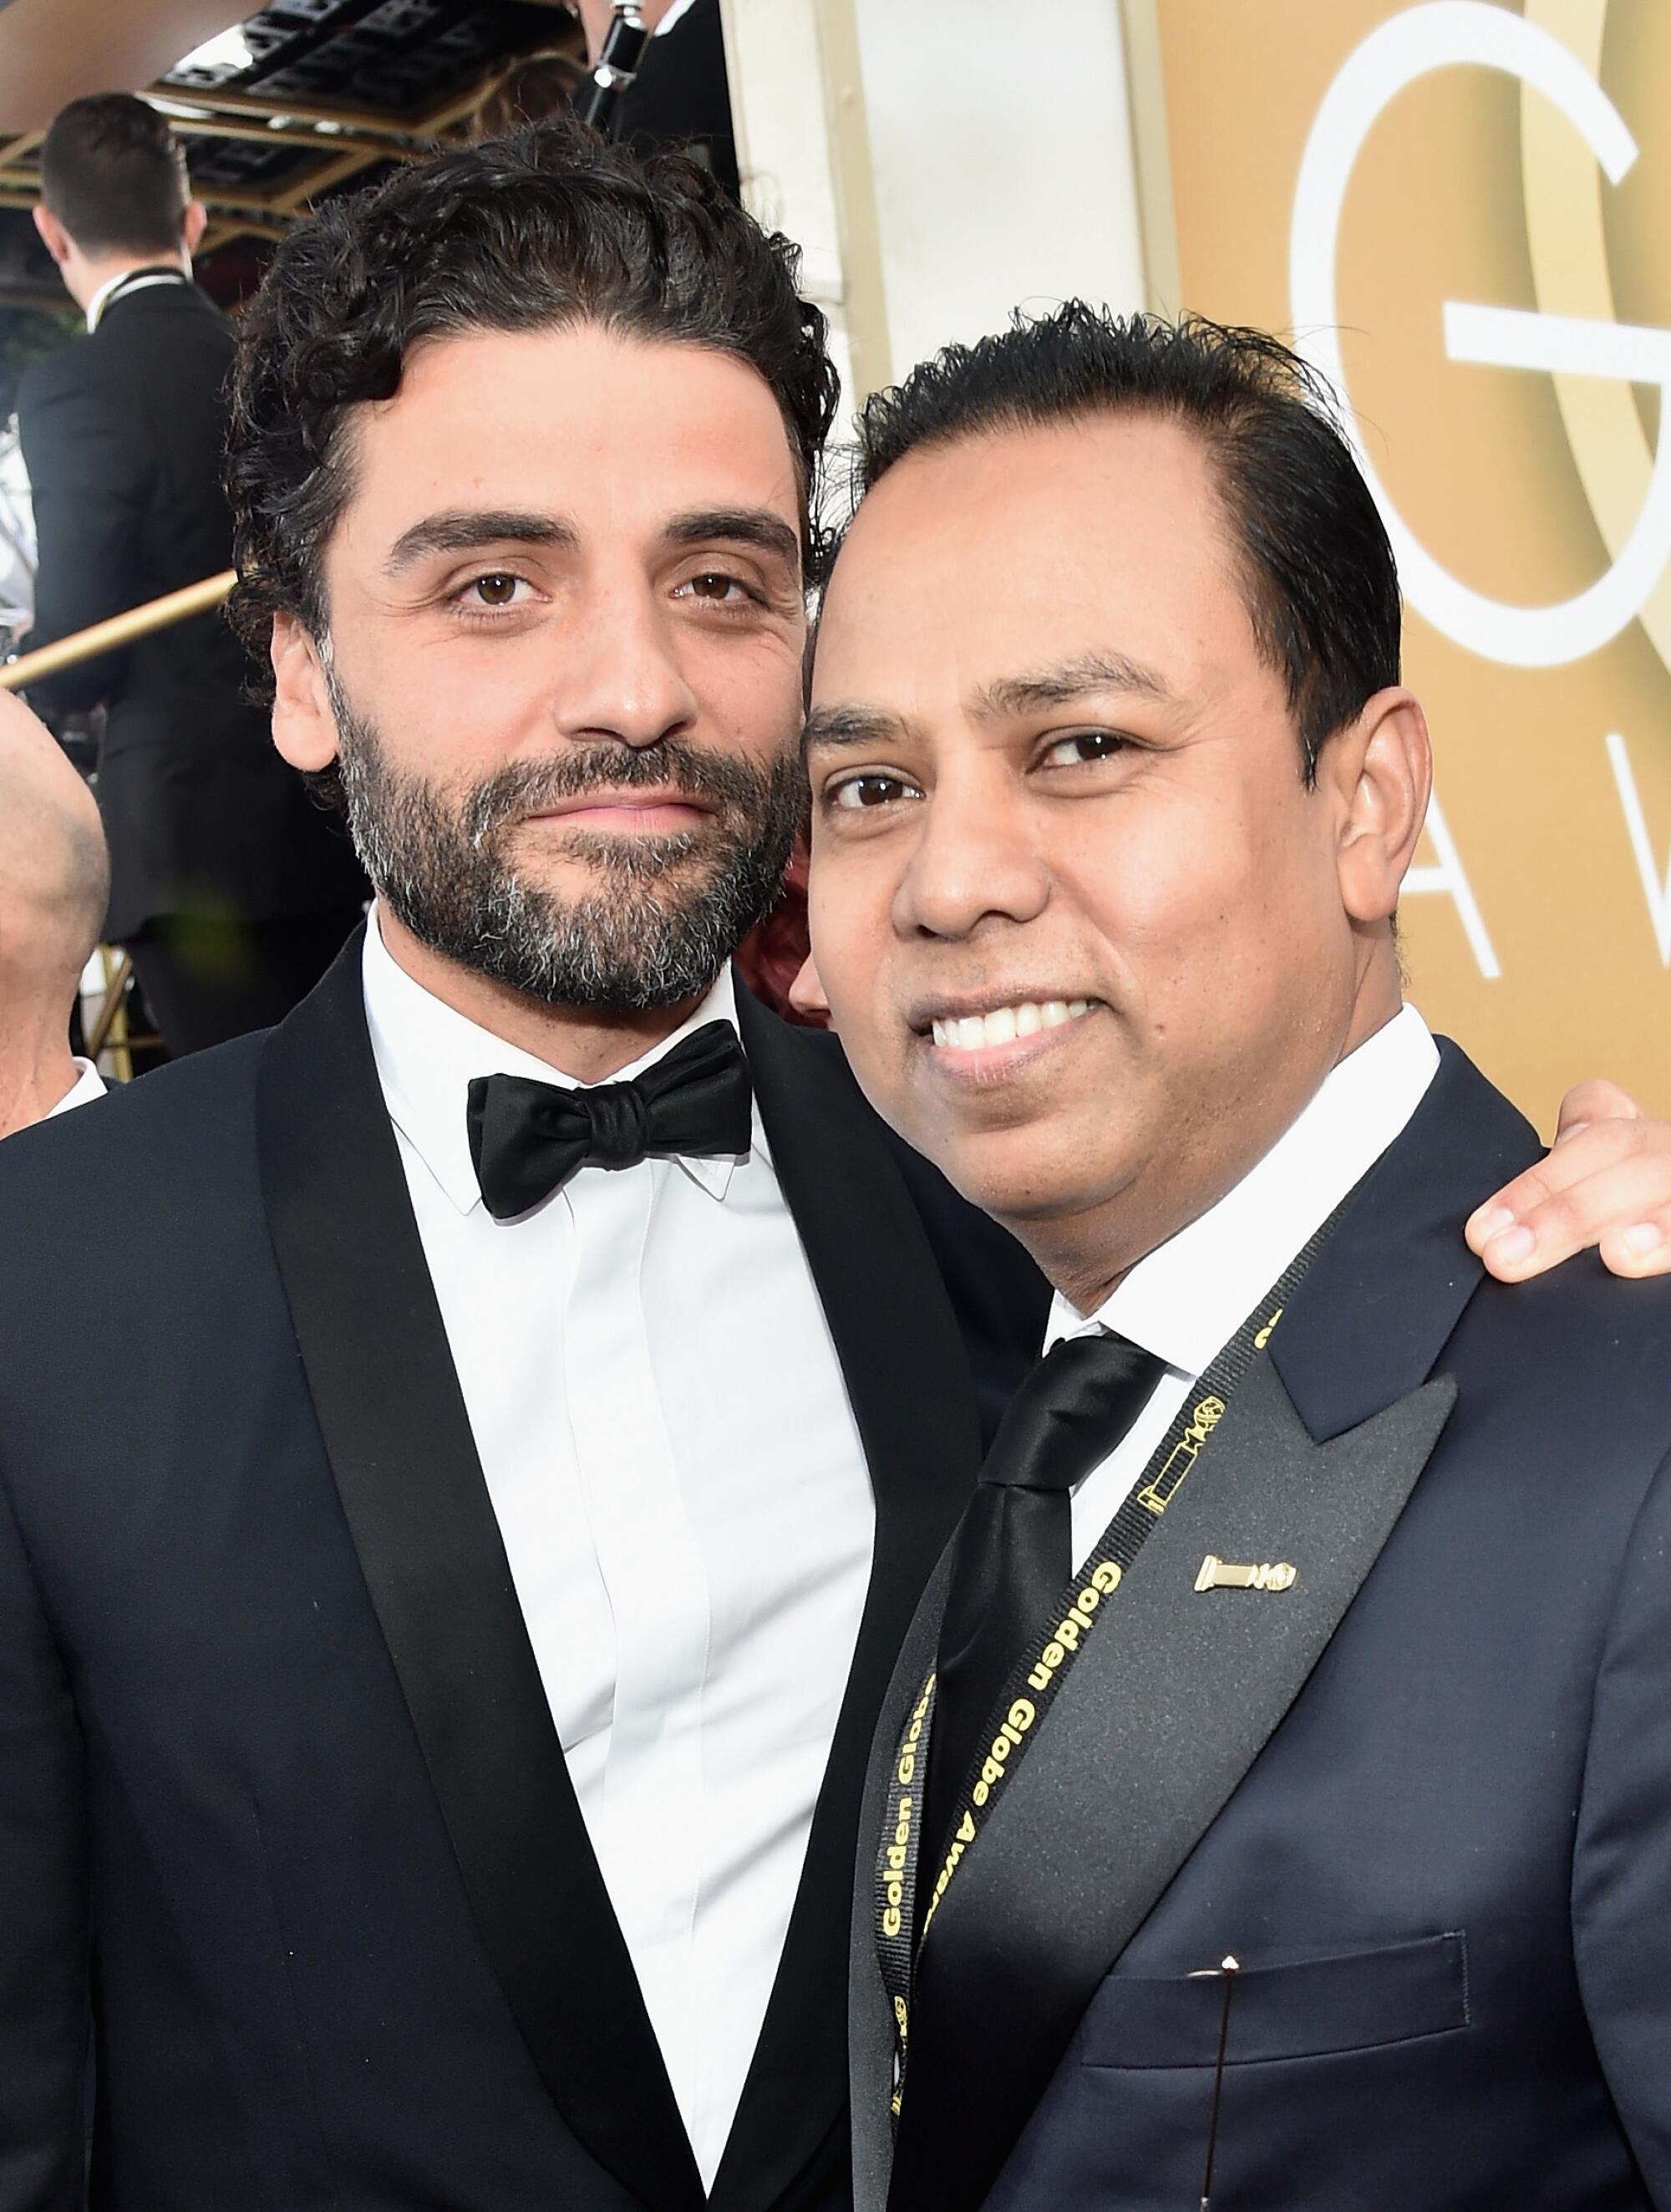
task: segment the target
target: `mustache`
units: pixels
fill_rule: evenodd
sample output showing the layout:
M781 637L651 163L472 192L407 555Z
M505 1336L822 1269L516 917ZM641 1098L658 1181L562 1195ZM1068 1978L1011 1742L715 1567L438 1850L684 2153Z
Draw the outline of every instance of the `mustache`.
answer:
M684 798L706 803L720 816L756 817L768 805L783 770L781 763L763 767L671 737L642 749L612 744L565 746L561 751L507 764L471 787L460 825L470 840L478 846L507 825L557 802L579 799L596 790L671 789Z

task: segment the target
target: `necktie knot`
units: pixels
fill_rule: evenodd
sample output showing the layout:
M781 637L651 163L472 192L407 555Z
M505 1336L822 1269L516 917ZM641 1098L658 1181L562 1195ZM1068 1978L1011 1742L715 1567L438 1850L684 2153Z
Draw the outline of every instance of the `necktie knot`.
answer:
M981 1482L1042 1492L1069 1491L1110 1451L1140 1412L1164 1370L1164 1362L1121 1336L1103 1330L1060 1340L1027 1376L1007 1408L980 1475Z
M587 1088L563 1086L520 1076L500 1074L475 1079L469 1085L467 1120L471 1155L486 1208L498 1221L516 1218L544 1201L584 1165L620 1171L652 1157L742 1157L751 1144L751 1088L739 1041L727 1023L706 1024L638 1077Z

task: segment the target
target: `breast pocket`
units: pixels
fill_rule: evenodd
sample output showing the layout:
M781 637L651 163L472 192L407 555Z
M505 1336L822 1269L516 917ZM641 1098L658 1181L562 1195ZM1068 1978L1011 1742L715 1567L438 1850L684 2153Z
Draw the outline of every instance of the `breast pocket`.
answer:
M1236 1975L1224 2052L1227 2066L1369 2050L1456 2031L1469 2025L1466 1937L1455 1932L1381 1948L1265 1966L1248 1966ZM1128 1976L1115 1973L1104 1979L1085 2014L1080 2037L1080 2063L1091 2067L1127 2069L1212 2067L1217 2057L1224 1992L1221 1975Z

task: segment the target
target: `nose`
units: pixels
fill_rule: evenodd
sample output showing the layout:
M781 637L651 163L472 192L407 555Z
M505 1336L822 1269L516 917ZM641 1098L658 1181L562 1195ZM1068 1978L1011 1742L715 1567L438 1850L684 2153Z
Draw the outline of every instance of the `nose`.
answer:
M1026 923L1038 916L1049 898L1049 872L1024 798L1000 762L993 758L960 765L944 771L921 805L919 833L895 896L893 921L899 933L953 939L969 938L988 922Z
M688 731L697 719L698 705L677 653L674 632L647 578L621 578L592 596L567 654L555 704L556 718L564 736L586 740L611 739L640 750Z

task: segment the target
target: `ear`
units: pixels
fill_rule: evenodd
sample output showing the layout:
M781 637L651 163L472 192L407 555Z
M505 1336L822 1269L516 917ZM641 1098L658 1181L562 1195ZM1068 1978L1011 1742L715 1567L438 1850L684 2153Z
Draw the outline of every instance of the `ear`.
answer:
M1328 738L1319 762L1319 781L1332 783L1340 808L1336 861L1343 907L1354 921L1368 923L1388 920L1395 913L1402 878L1412 863L1426 812L1432 781L1431 742L1423 709L1409 690L1395 685L1374 695L1351 724Z
M196 257L207 222L207 212L204 204L194 198L188 204L183 218L183 243L188 259Z
M59 219L43 204L38 203L32 210L33 222L38 234L55 264L62 268L72 250L72 244Z
M276 749L290 765L307 773L328 768L338 754L337 732L324 668L315 641L297 617L285 611L274 615L270 653L276 682L271 732Z

